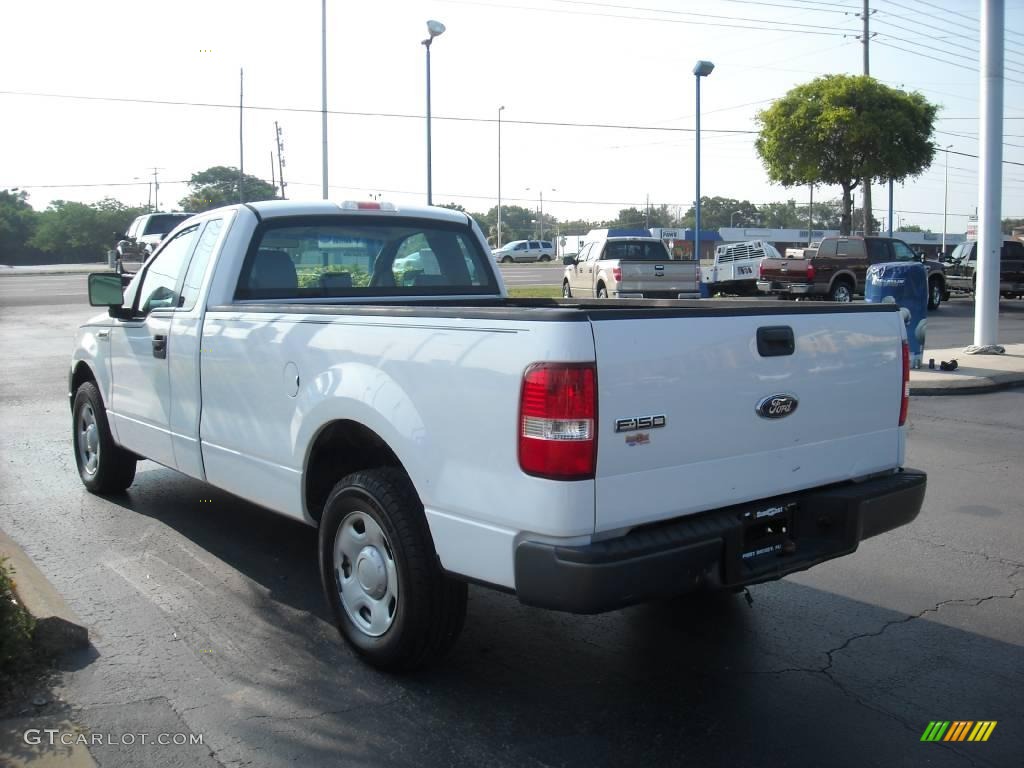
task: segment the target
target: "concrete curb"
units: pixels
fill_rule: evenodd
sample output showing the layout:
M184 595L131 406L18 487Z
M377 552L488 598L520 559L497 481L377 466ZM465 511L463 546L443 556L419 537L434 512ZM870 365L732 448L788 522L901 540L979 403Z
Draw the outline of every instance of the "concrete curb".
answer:
M33 639L36 647L49 654L58 655L68 651L89 647L88 630L48 580L16 542L0 530L0 557L6 558L14 571L15 593L22 604L37 621Z
M971 395L999 391L1024 386L1024 376L1017 374L1008 374L989 377L964 377L946 384L935 384L915 387L911 385L910 396L938 396Z

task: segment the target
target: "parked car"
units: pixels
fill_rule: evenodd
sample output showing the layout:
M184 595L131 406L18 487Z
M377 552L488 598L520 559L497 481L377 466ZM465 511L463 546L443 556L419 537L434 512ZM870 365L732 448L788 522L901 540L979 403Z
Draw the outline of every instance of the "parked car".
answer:
M928 272L929 297L928 308L934 311L949 297L943 263L921 258L904 242L895 238L852 236L825 237L816 250L802 248L803 258L766 258L761 261L757 286L761 292L780 296L784 298L816 297L844 303L852 301L855 295L863 295L867 270L870 264L904 261L922 261Z
M526 262L549 262L553 260L556 251L551 241L541 240L517 240L508 243L499 249L492 251L495 260L501 263Z
M672 260L664 241L654 237L611 237L604 239L588 242L576 256L568 256L563 259L565 266L562 284L562 297L631 298L657 298L666 299L695 298L699 296L699 264L692 260Z
M392 272L397 273L415 270L432 273L440 274L438 263L433 251L429 249L422 249L401 257L395 258L392 265Z
M194 214L186 212L168 212L147 214L136 217L116 245L116 249L119 259L126 261L141 261L146 259L155 249L166 235L172 231L178 224Z
M533 607L594 614L703 587L732 590L778 578L854 552L860 541L913 521L923 504L926 475L903 468L910 373L905 325L896 305L730 305L509 299L479 226L463 213L436 207L398 208L380 202L268 201L204 211L164 241L124 292L117 274L89 275L89 302L106 310L80 327L68 373L74 459L87 491L110 494L130 487L143 457L319 529L315 551L327 603L340 632L357 654L380 668L407 670L435 660L453 645L464 622L469 582L497 587ZM309 252L321 252L323 270L345 268L353 256L322 242L345 243L366 258L367 281L299 282L295 268ZM392 269L396 255L423 243L434 253L441 273L399 284Z
M999 293L1004 298L1024 297L1024 242L1010 238L1005 238L1000 251L1000 270ZM948 261L944 264L947 277L947 283L951 290L963 293L974 293L976 288L977 246L976 241L965 241L956 247Z
M781 258L779 252L772 244L765 241L755 240L716 246L713 259L701 263L701 282L706 284L710 295L719 292L746 295L756 295L760 261L765 258Z

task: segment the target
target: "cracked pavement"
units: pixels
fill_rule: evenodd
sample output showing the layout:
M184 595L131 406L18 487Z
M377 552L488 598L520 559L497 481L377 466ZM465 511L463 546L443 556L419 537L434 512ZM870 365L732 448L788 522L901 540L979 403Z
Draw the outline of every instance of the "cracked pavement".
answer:
M90 627L93 649L67 660L53 690L75 720L96 732L180 730L204 736L202 748L105 747L93 753L99 766L455 765L526 766L711 765L748 766L1020 766L1024 748L1024 472L1024 389L967 397L914 399L907 463L930 473L925 510L912 525L864 543L856 554L751 590L752 607L739 597L678 599L598 616L576 617L523 607L510 596L471 586L466 630L446 665L414 678L388 677L361 665L340 641L320 597L313 531L147 462L127 495L103 499L85 494L73 469L65 370L75 325L90 314L87 308L47 306L43 313L0 307L0 339L6 352L0 390L0 526L19 542ZM921 744L921 732L932 719L998 720L988 743Z

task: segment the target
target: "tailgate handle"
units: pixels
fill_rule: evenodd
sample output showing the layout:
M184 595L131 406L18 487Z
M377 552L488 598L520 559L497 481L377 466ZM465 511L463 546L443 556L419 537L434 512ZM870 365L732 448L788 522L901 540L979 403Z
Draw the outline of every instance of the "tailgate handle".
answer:
M757 346L759 354L764 357L792 355L795 350L795 344L793 330L788 326L765 326L757 329Z

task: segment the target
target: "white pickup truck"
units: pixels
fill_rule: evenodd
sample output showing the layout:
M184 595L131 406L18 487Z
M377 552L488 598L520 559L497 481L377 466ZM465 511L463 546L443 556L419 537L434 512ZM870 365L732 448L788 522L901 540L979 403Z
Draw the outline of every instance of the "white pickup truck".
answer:
M625 236L611 236L592 240L584 244L578 254L562 258L565 266L562 284L562 297L631 298L678 299L699 297L699 264L692 260L672 260L664 241L656 237Z
M513 593L525 604L578 613L600 612L698 588L739 589L854 552L861 540L912 521L921 509L927 478L903 467L908 397L908 358L904 327L896 305L768 304L721 302L509 299L477 225L464 214L437 208L399 209L386 204L277 201L220 208L189 218L166 238L124 290L117 274L90 275L90 302L108 309L81 327L68 374L74 452L81 480L92 493L121 493L133 483L138 459L150 459L319 529L319 562L325 595L342 635L368 662L385 669L412 670L447 652L461 630L470 580ZM407 255L430 252L412 268Z

